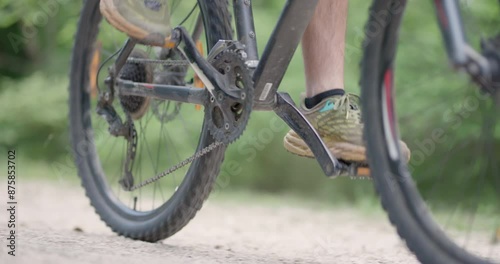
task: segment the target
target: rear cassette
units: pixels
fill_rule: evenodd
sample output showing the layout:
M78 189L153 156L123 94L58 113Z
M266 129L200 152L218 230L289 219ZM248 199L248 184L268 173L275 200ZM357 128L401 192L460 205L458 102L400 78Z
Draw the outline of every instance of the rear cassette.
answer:
M134 82L147 83L152 83L154 74L153 67L148 64L137 62L129 62L124 65L120 75L120 78L124 80L129 80ZM136 120L142 118L147 111L150 103L150 98L148 97L135 96L123 95L119 95L120 102L122 106L126 113L130 114L133 119ZM148 59L147 53L141 50L136 49L131 53L130 57L133 58L144 59Z

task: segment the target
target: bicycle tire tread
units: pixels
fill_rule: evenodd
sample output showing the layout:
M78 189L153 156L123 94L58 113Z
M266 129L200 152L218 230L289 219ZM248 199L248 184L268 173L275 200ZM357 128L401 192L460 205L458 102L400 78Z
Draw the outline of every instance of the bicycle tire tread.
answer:
M376 164L372 168L375 188L377 195L380 199L382 207L387 214L391 225L395 228L397 233L407 247L421 263L476 263L458 259L452 255L458 255L457 252L444 252L441 248L437 246L437 242L428 237L416 222L406 204L400 204L405 201L401 194L402 190L398 188L393 188L383 185L384 181L397 181L390 172L378 169L387 161L380 157L384 155L380 148L371 150L368 146L367 157L370 164ZM375 83L373 79L368 80L366 72L380 70L372 68L368 69L367 65L373 63L368 60L376 60L381 67L383 49L371 52L368 41L374 41L365 37L363 44L364 50L364 54L359 66L362 72L359 84L362 88L362 98L373 98L370 95L369 83ZM384 4L388 5L393 3L393 0L373 0L368 12L369 18L364 28L365 32L368 32L368 28L373 19L372 14L376 14ZM380 115L372 107L368 107L372 102L363 100L363 120L380 120ZM365 125L364 138L365 142L375 144L380 143L371 143L382 137L378 136L371 136L374 140L369 138L369 133L381 133L378 129ZM386 40L385 36L376 36L378 44L382 47ZM462 248L460 254L466 253ZM378 155L370 155L375 153ZM385 183L388 185L392 183Z
M196 214L202 207L203 203L212 191L216 182L216 178L220 171L220 166L224 159L225 147L219 147L211 153L213 159L200 165L197 171L205 173L199 174L192 178L188 189L184 194L173 211L166 217L158 220L161 224L155 223L147 228L140 230L131 230L117 224L112 214L105 210L106 206L95 187L95 181L89 178L90 170L83 155L78 150L79 141L85 138L83 126L86 121L82 118L83 102L81 91L74 91L78 87L84 86L86 81L84 74L87 62L83 53L88 53L88 50L81 50L94 40L78 36L82 32L89 31L89 35L96 35L97 32L90 32L88 21L92 19L100 20L100 13L98 9L99 0L86 0L80 14L79 24L75 39L76 39L71 62L69 107L70 137L74 161L77 166L82 185L93 209L103 222L114 232L122 236L143 241L154 242L167 238L182 229ZM212 4L201 8L206 8L215 19L208 21L209 25L207 29L208 34L207 39L231 38L232 34L230 13L227 0L214 0L206 1L200 0L200 3L210 2Z

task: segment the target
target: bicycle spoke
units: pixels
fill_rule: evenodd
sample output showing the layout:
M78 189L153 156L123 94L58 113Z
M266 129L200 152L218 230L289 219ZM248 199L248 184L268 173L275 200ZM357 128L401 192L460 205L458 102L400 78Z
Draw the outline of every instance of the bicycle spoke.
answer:
M135 83L175 85L179 86L194 78L194 73L184 60L180 61L177 49L158 48L144 45L142 41L138 41L119 72L115 72L113 67L124 42L129 39L128 35L109 24L105 17L98 14L102 6L99 1L84 1L76 36L77 44L72 54L70 99L71 135L74 149L77 142L89 143L89 155L77 156L76 165L89 198L95 207L96 211L114 232L131 238L154 242L172 235L189 221L205 199L222 161L222 153L225 149L220 142L213 143L204 124L204 112L195 112L193 107L181 107L180 103L136 95L125 95L113 86L119 78ZM189 32L196 32L191 29L199 21L209 40L231 39L232 33L224 29L230 27L231 20L227 2L220 0L214 0L211 5L199 5L197 0L172 1L161 6L162 10L170 9L170 16L163 17L172 28L177 27L181 21ZM201 14L217 14L217 21L199 20ZM200 175L208 177L209 181L189 180ZM202 30L198 26L195 41L200 40ZM90 91L86 80L92 80ZM181 219L175 223L168 223L173 219ZM160 229L167 224L173 228ZM114 1L121 5L127 1ZM193 194L191 190L201 190ZM172 199L174 193L178 199ZM163 178L168 175L172 179ZM212 151L219 152L216 156ZM164 113L157 113L163 109Z
M459 73L450 68L447 59L447 55L441 41L433 41L441 38L440 31L421 30L430 28L431 23L420 21L419 27L412 27L412 23L419 21L417 16L409 13L401 21L401 28L384 36L380 42L382 46L376 56L384 58L392 56L391 51L386 51L384 45L393 41L397 44L397 55L393 64L395 104L398 130L412 152L408 167L415 184L414 191L421 197L423 202L415 202L415 198L405 192L404 197L416 203L406 206L410 209L418 211L425 206L430 212L429 216L414 217L423 226L422 231L434 230L436 223L443 232L442 234L427 234L426 238L440 246L436 252L445 252L449 254L469 254L483 258L491 258L495 263L500 261L500 248L492 243L492 235L498 227L500 219L500 187L499 164L500 134L498 128L500 115L498 94L488 95L481 92L480 88L467 73ZM500 6L497 0L494 5L489 0L478 2L468 1L467 5L469 9L464 11L464 28L474 32L467 32L467 41L474 50L494 61L494 57L500 52L497 47L490 49L484 48L498 40L498 30L492 23L486 31L483 27L485 23L469 24L474 21L485 22L498 21L498 13L494 16L491 10ZM402 230L402 219L398 225L400 233L406 238L414 252L425 246L418 242L411 230ZM366 93L378 99L385 87L378 87L376 94L369 83L375 79L364 76L363 88ZM426 7L408 2L409 9L435 11L431 3ZM391 217L397 216L399 205L387 201L386 208L392 208ZM390 201L389 188L380 187L379 192L385 192L384 199ZM375 57L375 52L371 54L370 48L363 61L366 62ZM367 119L377 120L375 115L365 113ZM380 166L385 172L397 164L388 166ZM379 69L379 74L386 74L387 68ZM387 176L380 176L379 186ZM387 106L380 102L377 110ZM484 33L482 47L479 35ZM385 130L373 125L383 134ZM369 104L363 104L369 109L374 110ZM478 16L477 10L486 12ZM392 24L387 30L396 29ZM420 256L426 256L421 249ZM375 63L368 68L377 67ZM487 19L485 14L492 15Z

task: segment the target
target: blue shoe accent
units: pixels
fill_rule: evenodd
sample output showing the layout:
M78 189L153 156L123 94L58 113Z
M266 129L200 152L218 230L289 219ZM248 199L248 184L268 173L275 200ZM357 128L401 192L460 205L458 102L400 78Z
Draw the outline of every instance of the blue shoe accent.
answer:
M318 111L321 113L332 110L334 110L335 104L331 101L327 101L327 102L324 107L320 110Z
M159 11L163 4L158 1L154 0L144 0L144 3L147 8L152 10L153 11Z

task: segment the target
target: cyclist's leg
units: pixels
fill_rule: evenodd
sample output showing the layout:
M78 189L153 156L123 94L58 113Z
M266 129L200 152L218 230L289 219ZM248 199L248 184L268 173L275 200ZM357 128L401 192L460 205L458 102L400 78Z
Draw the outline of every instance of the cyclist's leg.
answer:
M358 106L359 101L358 97L344 92L344 52L348 5L348 0L320 0L314 15L304 35L302 40L306 82L306 96L301 105L302 111L321 136L334 156L347 161L366 162L365 149L362 142L362 127L360 110ZM284 140L285 148L292 153L304 156L313 157L312 152L307 145L294 131L289 131Z
M344 89L344 60L345 38L347 20L348 0L320 0L314 15L302 39L304 63L306 78L306 93L307 97L311 97L323 92L336 88Z
M367 164L364 144L362 138L363 126L359 104L359 97L344 92L344 60L345 38L347 22L348 0L320 0L314 15L303 37L303 51L306 81L306 96L301 105L304 114L316 129L334 156L345 161L362 163ZM307 145L294 131L290 131L285 137L284 142L285 148L292 153L303 156L313 157L312 152ZM404 155L409 156L409 151L402 142Z

